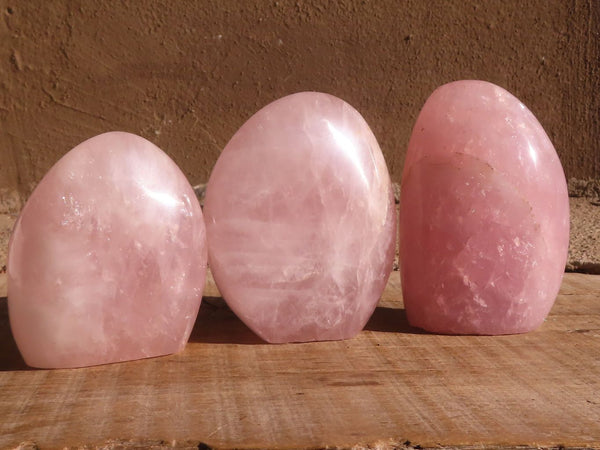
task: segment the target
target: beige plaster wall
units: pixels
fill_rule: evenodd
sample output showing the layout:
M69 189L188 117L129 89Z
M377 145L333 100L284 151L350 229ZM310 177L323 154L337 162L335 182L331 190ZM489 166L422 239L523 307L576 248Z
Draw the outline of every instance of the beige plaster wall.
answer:
M108 130L125 130L145 136L171 155L193 183L205 182L223 146L242 123L259 108L282 95L304 90L324 91L345 99L362 113L379 139L394 181L399 181L410 130L424 101L436 86L457 79L477 78L497 83L518 96L537 116L555 144L568 177L600 178L599 26L600 2L595 0L418 1L301 1L159 1L0 0L0 197L17 189L25 195L61 155L83 140Z

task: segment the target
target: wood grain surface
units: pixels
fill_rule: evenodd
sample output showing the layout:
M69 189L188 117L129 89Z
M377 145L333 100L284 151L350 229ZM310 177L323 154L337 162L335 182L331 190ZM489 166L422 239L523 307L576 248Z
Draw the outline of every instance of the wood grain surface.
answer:
M10 335L5 298L0 300L0 447L53 448L80 446L111 448L207 448L317 448L324 447L389 448L464 447L600 447L600 277L566 273L560 295L546 322L537 331L522 335L490 337L432 335L409 327L402 306L398 273L393 273L379 306L363 332L349 341L280 345L264 344L226 308L211 279L189 345L182 353L165 357L80 369L58 370L32 370L25 366Z

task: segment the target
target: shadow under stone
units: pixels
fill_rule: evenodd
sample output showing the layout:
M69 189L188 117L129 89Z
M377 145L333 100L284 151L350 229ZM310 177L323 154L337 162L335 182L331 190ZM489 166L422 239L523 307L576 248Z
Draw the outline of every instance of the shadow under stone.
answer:
M27 366L22 357L14 340L11 330L8 315L8 303L6 297L0 297L0 371L29 370L34 370Z
M411 326L408 321L405 309L393 308L381 306L378 306L364 328L364 330L376 332L392 332L410 334L428 334L427 332L421 329Z
M202 298L200 310L188 342L197 342L221 344L235 344L248 345L267 344L243 323L232 311L221 297L209 297Z
M259 345L268 343L259 337L238 318L221 297L203 297L199 314L188 342L198 342L224 344ZM405 310L396 308L378 306L363 330L375 332L390 332L412 334L429 334L423 330L412 326L408 322Z

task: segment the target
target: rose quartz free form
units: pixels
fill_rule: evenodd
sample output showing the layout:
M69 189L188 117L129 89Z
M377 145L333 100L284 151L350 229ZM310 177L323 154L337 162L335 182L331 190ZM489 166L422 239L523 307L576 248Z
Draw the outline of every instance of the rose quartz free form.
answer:
M404 168L401 196L400 227L401 272L404 301L409 321L413 325L434 332L464 334L502 334L527 332L539 326L550 311L560 286L566 261L569 235L569 206L565 177L558 157L548 137L532 113L516 98L502 88L483 81L459 81L439 87L426 102L413 129Z
M251 117L232 138L223 151L210 177L205 202L210 267L220 291L231 308L251 329L268 342L278 343L296 341L332 340L350 338L362 329L375 308L391 271L395 239L395 214L392 189L384 159L373 133L359 113L341 99L322 93L304 92L285 97L270 104Z
M127 133L113 132L97 136L78 145L54 165L38 185L23 209L14 229L10 243L8 267L8 301L11 326L17 344L27 364L34 367L59 368L87 366L164 355L182 350L191 332L199 307L206 274L206 249L204 224L200 207L192 189L183 174L171 159L157 147L143 138Z

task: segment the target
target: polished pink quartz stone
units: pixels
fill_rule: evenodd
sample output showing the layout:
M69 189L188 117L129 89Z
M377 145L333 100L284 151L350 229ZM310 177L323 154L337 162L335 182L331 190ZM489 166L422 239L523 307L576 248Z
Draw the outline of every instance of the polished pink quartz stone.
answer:
M502 88L483 81L458 81L439 87L427 100L413 129L404 168L401 195L400 227L400 248L403 297L409 322L413 325L434 332L457 334L506 334L527 332L539 326L550 311L559 289L565 266L569 237L569 202L564 172L551 142L536 118L519 100Z
M323 93L305 92L284 97L268 105L251 117L238 131L224 149L213 170L207 188L205 206L210 266L219 289L230 307L252 330L265 340L272 343L343 339L352 337L362 329L375 308L392 268L395 238L395 211L391 184L382 153L374 136L366 122L356 110L340 99Z
M200 304L206 273L206 247L205 228L199 203L185 176L168 156L147 140L129 133L113 132L94 137L77 146L55 164L38 185L21 212L10 241L8 261L8 304L11 327L18 347L28 365L43 368L62 368L88 366L169 354L182 350L191 332Z

